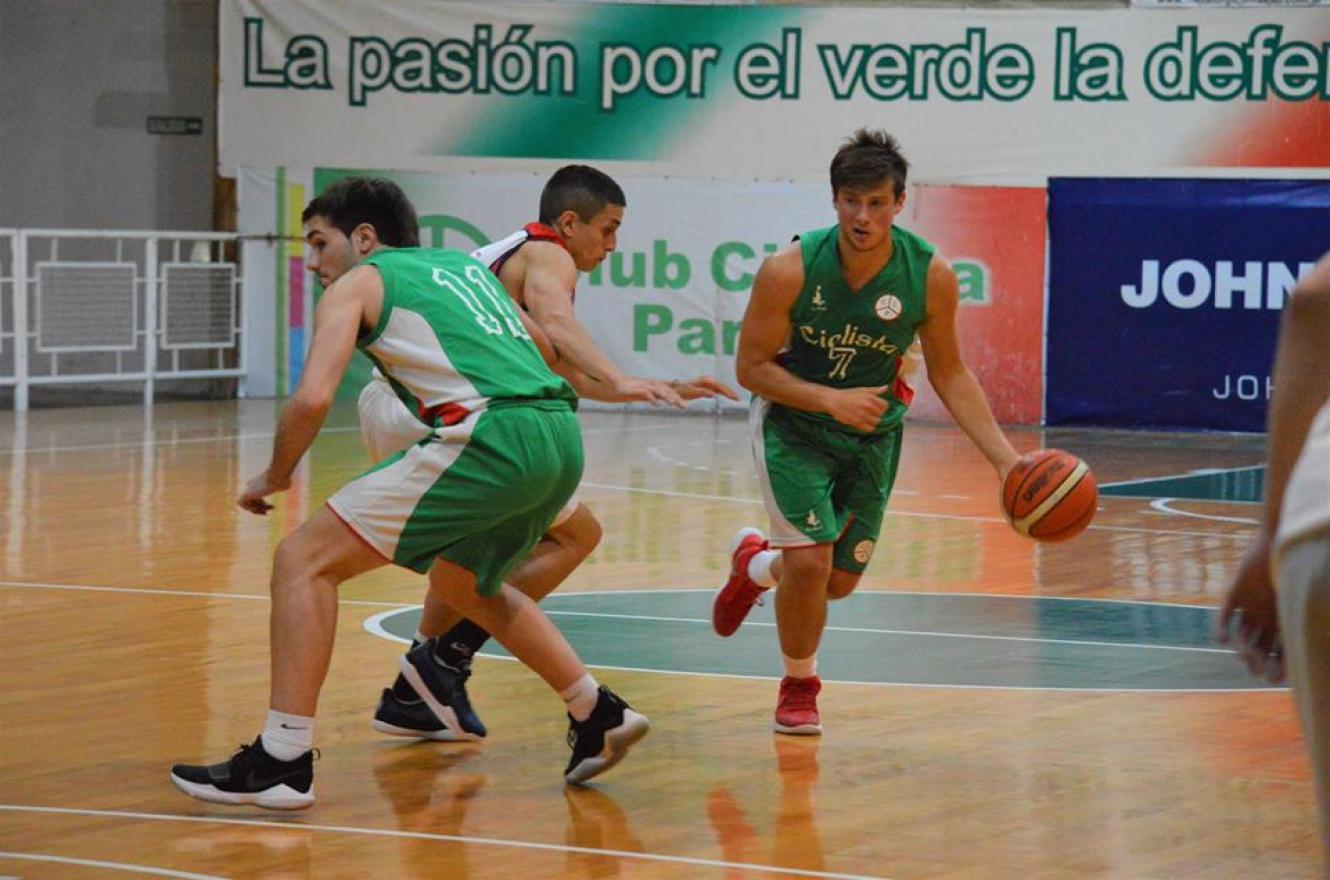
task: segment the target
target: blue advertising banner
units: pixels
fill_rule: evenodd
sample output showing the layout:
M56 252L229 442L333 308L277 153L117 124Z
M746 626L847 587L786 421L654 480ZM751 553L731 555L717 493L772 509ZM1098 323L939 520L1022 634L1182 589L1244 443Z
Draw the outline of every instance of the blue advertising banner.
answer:
M1294 284L1330 246L1330 182L1308 181L1053 178L1049 186L1050 273L1047 317L1046 420L1049 425L1086 425L1148 428L1262 431L1271 387L1270 375L1281 310Z

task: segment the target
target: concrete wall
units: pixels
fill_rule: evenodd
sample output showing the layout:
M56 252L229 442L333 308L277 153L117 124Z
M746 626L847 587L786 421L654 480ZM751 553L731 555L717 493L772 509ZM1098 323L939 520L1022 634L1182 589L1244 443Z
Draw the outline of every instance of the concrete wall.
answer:
M148 229L212 229L213 220L213 172L215 161L216 0L0 0L0 226ZM201 135L156 135L146 132L147 116L189 116L203 119Z

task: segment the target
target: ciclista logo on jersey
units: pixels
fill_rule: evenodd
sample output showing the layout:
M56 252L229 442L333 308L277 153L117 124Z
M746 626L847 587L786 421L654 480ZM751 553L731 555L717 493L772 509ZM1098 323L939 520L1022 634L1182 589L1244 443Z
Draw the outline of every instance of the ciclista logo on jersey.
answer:
M847 323L841 331L833 334L818 330L810 325L801 325L798 329L802 340L811 345L828 350L850 346L875 350L889 356L897 354L899 350L895 345L888 341L885 335L875 337L865 332L855 324Z

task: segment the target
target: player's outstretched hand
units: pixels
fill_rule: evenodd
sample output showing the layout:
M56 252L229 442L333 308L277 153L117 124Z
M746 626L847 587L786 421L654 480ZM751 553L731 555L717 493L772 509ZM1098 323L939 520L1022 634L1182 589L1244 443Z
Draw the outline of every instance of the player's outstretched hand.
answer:
M238 499L238 506L252 513L259 515L265 515L269 510L273 509L273 505L265 500L267 496L290 488L290 480L275 480L266 472L250 480Z
M624 401L643 401L659 405L663 404L683 409L685 405L684 399L671 383L661 380L627 377L615 386L615 393Z
M1270 537L1263 532L1249 548L1242 561L1213 626L1213 637L1219 644L1232 644L1239 656L1253 674L1265 678L1272 684L1280 684L1284 678L1284 666L1275 592L1270 572Z
M690 400L723 396L735 401L739 401L739 396L733 389L710 376L704 375L688 380L682 380L671 383L684 400Z
M883 395L888 391L888 385L873 387L861 387L845 389L828 389L827 413L838 422L864 432L870 432L876 428L882 416L886 412L888 404Z

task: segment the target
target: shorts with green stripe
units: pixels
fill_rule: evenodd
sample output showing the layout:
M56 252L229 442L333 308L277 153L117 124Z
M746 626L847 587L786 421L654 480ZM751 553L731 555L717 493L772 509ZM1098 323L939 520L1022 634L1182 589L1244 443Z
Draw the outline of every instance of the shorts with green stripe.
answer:
M456 425L436 429L433 436L387 458L343 487L327 502L334 512L371 546L394 563L424 574L439 556L474 573L479 594L495 595L513 568L527 556L576 489L583 471L583 451L579 423L566 401L495 401Z
M902 430L900 424L869 435L754 397L750 415L755 457L764 503L771 523L769 540L772 547L795 547L834 542L833 566L846 572L862 573L872 556L899 464Z

